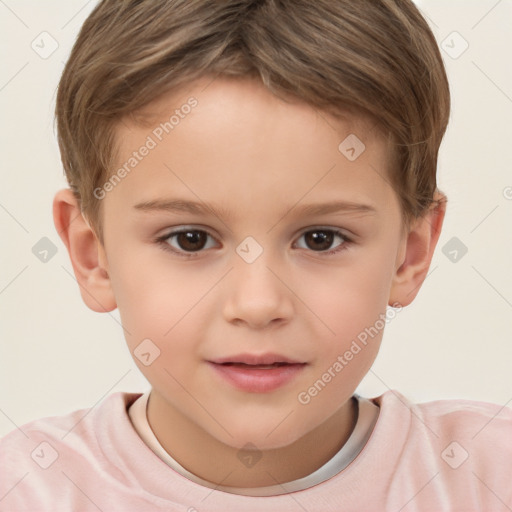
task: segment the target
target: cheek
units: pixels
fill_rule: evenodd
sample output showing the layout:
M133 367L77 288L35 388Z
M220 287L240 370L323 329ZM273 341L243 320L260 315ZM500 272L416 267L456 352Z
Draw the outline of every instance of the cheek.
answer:
M361 330L372 325L386 309L391 283L391 263L384 257L373 260L366 258L340 269L327 269L325 276L316 276L314 282L303 283L310 289L304 288L298 293L305 297L304 301L315 315L318 320L324 339L328 340L330 335L333 340L348 340L357 336Z
M155 258L155 250L131 250L127 248L114 253L110 259L112 271L110 277L123 325L133 336L152 338L164 342L172 336L174 326L178 324L194 306L205 292L209 283L202 283L197 279L191 279L177 266L172 266L165 262L165 257ZM128 336L130 345L138 341Z
M321 341L317 347L317 364L304 386L304 401L298 400L301 405L310 400L316 411L329 410L333 403L343 403L353 392L372 365L378 353L386 323L386 314L393 264L392 251L382 249L359 258L342 269L332 270L322 279L318 279L313 293L309 292L310 301L305 301L318 318L313 317L318 326L316 330Z
M164 254L155 256L155 250L148 251L140 249L132 252L120 251L112 257L112 266L115 270L111 277L121 319L125 332L125 339L137 365L144 375L152 382L159 382L159 378L168 386L174 387L174 382L167 371L181 381L185 378L190 378L190 365L197 363L201 356L201 343L208 338L207 327L212 314L216 307L213 295L208 293L219 279L217 271L193 272L184 270L184 265L170 265ZM136 355L144 352L158 353L158 357L148 366Z
M317 312L321 322L316 330L320 338L317 347L317 358L316 363L305 380L296 397L298 405L305 418L327 419L333 411L348 400L371 367L378 353L386 323L386 313L387 297L386 293L387 281L380 268L374 268L363 265L361 269L351 268L351 272L340 272L337 277L326 280L323 285L316 288L312 296L311 310Z

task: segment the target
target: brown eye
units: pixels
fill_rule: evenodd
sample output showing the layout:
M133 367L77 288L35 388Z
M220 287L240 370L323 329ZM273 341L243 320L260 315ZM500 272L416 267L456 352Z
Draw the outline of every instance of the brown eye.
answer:
M206 231L189 229L187 230L177 231L165 236L162 240L172 248L175 252L198 252L205 248L208 248L212 246L206 247L208 243L208 238L212 238Z
M305 238L306 244L310 249L323 251L329 249L334 239L334 233L327 231L311 231L304 234Z
M341 251L350 240L340 232L332 229L319 229L309 230L302 235L299 240L304 239L304 245L299 244L299 247L311 250L315 252L319 252L329 254ZM332 247L337 238L341 241Z
M205 246L207 237L206 233L197 231L188 231L177 234L176 238L177 242L181 249L189 251L193 251L200 250Z

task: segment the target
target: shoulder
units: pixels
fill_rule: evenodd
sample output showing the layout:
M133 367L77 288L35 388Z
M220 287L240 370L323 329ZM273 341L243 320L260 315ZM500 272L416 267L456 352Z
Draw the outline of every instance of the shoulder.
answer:
M52 439L62 445L74 443L78 438L88 443L93 441L92 431L101 424L114 422L127 416L127 407L139 397L142 393L115 392L91 407L78 409L63 415L50 416L36 419L16 428L0 439L1 452L3 456L7 452L15 450L19 447L25 448L26 445L30 445L41 437L48 440Z
M508 436L512 428L512 409L506 406L487 402L462 399L446 399L420 403L414 403L403 394L395 390L391 390L378 397L371 400L376 403L384 410L395 412L399 410L407 409L411 419L411 428L417 427L422 424L431 428L433 435L440 434L475 438L480 435L502 437L506 437L503 441L512 444L512 439Z
M65 415L48 417L37 419L16 428L0 440L0 466L3 474L0 480L0 510L22 510L37 506L43 510L45 506L54 503L55 491L62 488L66 482L66 472L62 468L99 468L106 463L98 433L104 434L128 427L126 407L141 394L117 392L110 395L101 402L93 407L76 410Z
M413 487L424 488L420 495L434 503L449 504L457 509L462 506L488 510L501 510L502 505L512 506L512 489L509 482L512 471L512 409L505 406L486 402L458 399L439 400L423 403L413 403L401 393L394 390L372 400L380 406L385 430L389 437L394 432L400 432L399 453L397 457L392 488L402 497L404 482Z
M418 420L428 424L440 438L453 439L463 439L476 449L480 446L486 450L493 451L498 448L500 452L506 451L512 457L512 409L506 406L487 402L462 399L446 399L411 405L411 412Z

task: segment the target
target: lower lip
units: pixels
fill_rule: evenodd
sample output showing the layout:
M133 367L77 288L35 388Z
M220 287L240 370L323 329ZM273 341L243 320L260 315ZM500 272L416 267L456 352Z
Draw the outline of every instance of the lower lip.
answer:
M273 391L285 385L298 375L303 369L306 364L293 364L278 366L268 369L252 369L245 366L229 365L218 364L209 362L210 366L223 378L235 387L246 392L257 393L265 393Z

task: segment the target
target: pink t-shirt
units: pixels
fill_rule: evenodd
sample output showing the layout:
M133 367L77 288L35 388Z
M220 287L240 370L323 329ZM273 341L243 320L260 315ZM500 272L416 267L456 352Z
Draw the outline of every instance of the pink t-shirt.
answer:
M149 511L212 512L244 511L265 512L457 511L511 512L512 508L512 410L493 404L462 400L445 400L413 405L398 391L389 391L371 401L380 407L379 417L371 435L361 452L344 470L326 481L303 490L275 496L256 497L233 494L205 487L186 478L168 466L139 437L130 420L127 409L141 394L120 392L112 394L94 408L79 410L64 416L45 418L28 423L0 440L0 511L105 512Z

